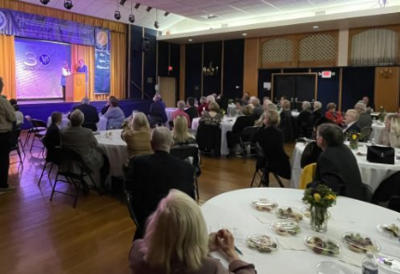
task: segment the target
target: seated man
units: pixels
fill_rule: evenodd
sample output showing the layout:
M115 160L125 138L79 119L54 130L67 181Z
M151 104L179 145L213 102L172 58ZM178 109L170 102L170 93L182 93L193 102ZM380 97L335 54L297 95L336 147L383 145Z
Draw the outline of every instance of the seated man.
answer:
M371 127L373 122L372 118L370 114L371 113L367 113L367 109L365 104L360 102L356 104L354 108L359 114L359 118L357 122L358 125L360 129L367 127Z
M250 105L253 109L253 115L255 120L258 120L264 112L263 106L261 104L260 106L260 101L257 97L253 96L251 97L250 98L250 102L249 100Z
M194 199L194 169L192 165L169 154L171 146L173 142L171 133L169 129L165 127L157 127L152 131L151 142L154 154L148 155L142 155L131 159L129 165L129 170L126 175L126 180L125 187L127 191L133 195L132 206L134 208L139 226L136 231L135 240L143 237L146 220L157 207L159 201L168 195L170 189L177 189L183 191Z
M320 183L326 185L339 195L361 200L365 201L368 200L368 195L366 187L363 183L357 161L353 153L347 146L343 144L344 141L342 129L338 126L333 124L322 124L318 127L316 140L317 144L323 151L320 155L317 161L317 168L314 182L308 185L308 187L316 187Z
M61 123L62 119L62 114L59 112L53 112L51 116L51 125L49 126L43 139L43 142L47 150L47 160L50 161L57 161L56 156L54 153L54 150L56 146L60 146L60 131L59 127Z
M166 108L164 103L160 94L158 94L158 93L154 95L153 100L154 101L150 106L149 116L150 118L150 124L156 123L160 123L159 122L163 124L167 122L168 120L166 112Z
M346 113L344 118L345 126L343 129L343 133L348 133L355 132L359 133L360 132L360 128L357 122L359 118L359 115L357 111L353 109L349 109Z
M86 97L82 99L81 104L82 105L74 106L73 111L78 109L79 110L84 114L84 121L82 125L82 127L88 128L92 130L93 131L97 131L97 127L96 123L100 122L99 121L99 116L95 107L90 105L90 99Z
M191 121L193 121L193 119L199 117L198 115L197 108L195 106L195 98L191 97L190 96L187 100L187 109L185 111L189 116Z
M190 129L191 125L191 120L189 115L185 112L185 108L186 106L184 101L183 100L179 100L177 104L178 110L174 111L171 116L172 120L173 121L176 117L180 115L185 117L187 124Z

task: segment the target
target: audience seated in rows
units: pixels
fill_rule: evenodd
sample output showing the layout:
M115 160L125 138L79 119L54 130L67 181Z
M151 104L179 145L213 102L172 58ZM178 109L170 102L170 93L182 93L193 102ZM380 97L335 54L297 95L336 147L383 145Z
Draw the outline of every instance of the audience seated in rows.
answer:
M322 117L324 116L322 112L322 103L318 101L315 101L313 105L313 116L314 120L313 121L314 123Z
M59 128L61 124L62 118L62 114L59 112L53 112L51 115L51 123L49 127L48 127L45 135L43 139L43 142L47 150L47 160L52 162L57 161L56 156L54 152L54 150L56 146L60 146L61 139L60 130Z
M261 116L263 114L264 110L262 105L260 105L260 101L257 97L253 96L251 98L250 96L249 104L252 108L252 112L255 120L258 120Z
M253 138L253 142L258 142L265 154L268 160L268 168L265 172L273 172L277 173L281 177L287 179L291 179L291 174L289 158L286 153L284 149L284 139L282 131L278 127L280 120L279 113L275 110L269 110L264 113L264 122L263 126L259 129ZM267 174L266 179L268 180L269 176Z
M358 133L360 132L360 128L358 124L357 124L359 117L359 116L358 112L354 109L350 109L346 111L344 122L345 124L343 129L343 133L348 134L346 133L351 133L355 132Z
M302 110L297 118L297 124L300 138L301 137L311 138L312 137L313 119L313 113L311 109L311 105L308 101L304 101L302 104Z
M222 229L215 233L208 235L206 223L200 208L195 201L185 194L176 190L171 190L166 198L161 200L153 214L148 218L146 232L143 240L137 240L133 242L129 257L130 272L137 274L166 274L171 273L190 274L225 274L229 273L244 274L256 274L255 266L241 260L235 250L234 239L233 235L227 229ZM227 259L229 263L229 271L224 267L219 260L211 257L209 253L215 251L220 251Z
M221 122L222 118L221 114L219 112L219 105L215 102L211 102L209 105L209 111L204 111L199 121L200 124L211 125L215 126L219 126Z
M282 131L284 135L284 141L287 142L293 142L295 139L296 134L297 130L296 120L295 119L292 115L290 108L290 102L287 100L282 100L281 103L282 110L280 113L280 122L279 127Z
M118 99L114 98L110 98L110 105L107 111L104 115L104 117L108 119L107 124L107 129L120 129L125 118L125 114L119 106Z
M154 153L149 155L143 155L132 158L129 163L129 167L125 177L125 185L126 191L132 195L132 207L135 211L136 216L139 227L136 229L135 239L139 239L143 237L146 220L155 210L160 200L166 196L171 189L175 188L184 192L194 199L195 198L194 185L194 169L191 164L175 157L169 154L173 143L171 131L165 127L155 127L151 134L151 143Z
M149 112L149 118L150 124L165 124L168 120L166 112L166 108L164 103L160 94L158 94L158 93L154 95L153 100L154 102L151 104Z
M318 145L323 151L320 155L317 161L317 168L314 181L307 187L315 187L319 184L325 184L339 195L366 201L368 198L366 187L363 183L355 155L344 143L343 131L339 126L332 124L323 124L318 127L316 140Z
M172 133L173 140L174 144L174 146L178 146L192 144L196 144L196 140L194 135L190 133L189 133L188 129L187 120L185 116L179 115L178 117L177 115L173 121L174 127Z
M383 130L382 131L378 141L378 144L389 146L395 148L400 148L400 116L397 114L390 114L385 117L385 129Z
M122 130L121 137L127 144L128 151L129 155L129 158L134 157L139 155L143 155L152 154L153 152L150 141L150 128L147 117L141 112L139 112L134 115L132 115L126 127Z
M96 108L95 107L90 105L90 101L89 98L85 97L86 98L83 98L80 105L73 107L73 111L78 109L79 110L84 114L84 121L82 127L88 128L92 130L93 131L97 131L97 125L96 125L99 121L99 116Z
M13 123L14 128L21 128L21 127L24 122L24 117L23 113L19 110L19 105L18 107L17 100L15 99L10 99L10 101L9 101L12 107L14 108L15 112L16 120L14 125Z
M239 142L240 138L241 135L244 129L251 126L254 126L255 121L254 118L252 111L254 110L252 108L249 103L249 105L242 107L242 112L243 116L239 116L236 120L233 126L231 131L226 132L227 144L231 154L228 155L232 156L235 154L234 151L234 146Z
M114 96L110 96L106 104L101 110L101 114L104 115L108 110L110 106L111 101L112 99L116 99L116 97Z
M356 104L354 108L359 114L359 118L357 122L358 125L360 129L367 127L371 127L373 122L372 119L371 115L368 113L367 114L367 109L365 104L360 102Z
M181 100L177 102L177 105L178 109L172 113L171 117L173 121L177 116L184 116L187 121L187 126L190 127L191 127L191 121L190 117L185 111L186 104L185 103L183 100Z
M185 109L186 114L190 117L190 121L192 122L195 118L199 117L197 110L197 108L195 106L195 98L191 97L188 97L187 102L187 109Z
M340 112L338 111L336 111L336 104L334 103L329 103L327 106L327 112L325 113L325 117L331 120L336 124L340 126L344 125L343 124L343 118Z

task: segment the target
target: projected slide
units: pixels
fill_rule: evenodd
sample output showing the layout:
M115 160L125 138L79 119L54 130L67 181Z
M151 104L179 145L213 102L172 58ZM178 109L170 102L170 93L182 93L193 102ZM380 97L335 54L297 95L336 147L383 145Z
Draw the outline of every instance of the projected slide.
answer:
M38 99L57 99L62 98L61 76L63 63L66 62L71 66L71 50L70 45L59 43L27 39L15 38L16 64L17 96L18 99L27 99L31 100Z

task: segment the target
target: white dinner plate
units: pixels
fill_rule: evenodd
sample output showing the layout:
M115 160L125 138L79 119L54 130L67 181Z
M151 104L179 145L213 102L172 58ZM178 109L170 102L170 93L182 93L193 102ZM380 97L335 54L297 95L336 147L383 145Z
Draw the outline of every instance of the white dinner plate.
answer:
M400 259L388 256L381 254L377 255L376 256L376 261L380 267L384 268L388 273L400 273Z
M354 274L354 272L343 266L333 262L327 261L323 261L318 264L316 268L317 272L317 274Z
M385 230L384 227L386 226L390 226L386 224L381 224L377 226L378 231L387 238L392 239L396 241L398 241L398 237L396 237L391 233Z

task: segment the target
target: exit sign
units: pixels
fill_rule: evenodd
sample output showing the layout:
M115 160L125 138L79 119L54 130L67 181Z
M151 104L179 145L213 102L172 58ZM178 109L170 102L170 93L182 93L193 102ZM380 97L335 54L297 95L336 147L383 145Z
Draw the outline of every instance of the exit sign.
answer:
M332 72L330 71L322 71L322 76L321 74L322 78L331 78L332 76Z

